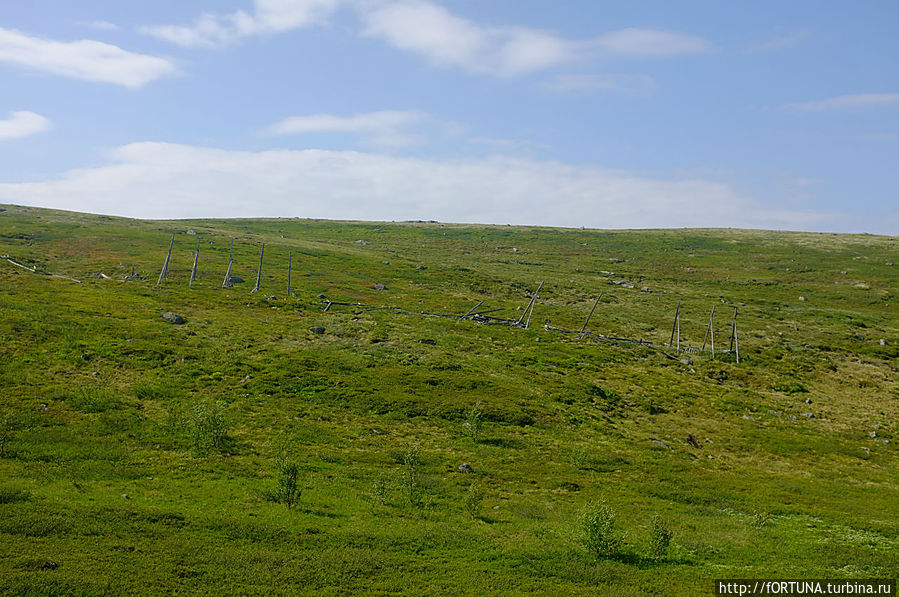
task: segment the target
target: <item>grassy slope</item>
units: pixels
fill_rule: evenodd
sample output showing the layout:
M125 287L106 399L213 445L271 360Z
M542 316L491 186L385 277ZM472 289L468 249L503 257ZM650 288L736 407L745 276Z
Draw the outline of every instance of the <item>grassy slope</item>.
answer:
M719 230L619 231L292 220L149 222L4 206L0 216L0 253L43 270L79 278L82 284L27 272L0 260L0 395L0 593L207 591L527 592L631 594L697 594L722 577L894 577L899 575L897 380L899 243L895 237ZM544 323L578 329L600 290L605 292L589 329L599 333L667 342L675 305L681 301L684 345L699 347L712 305L717 305L717 348L727 342L733 303L740 306L741 360L695 354L687 365L643 347L597 342L542 329ZM461 314L480 300L513 316L540 280L547 280L529 331L377 310L357 315L344 306L324 313L317 297ZM603 499L616 510L626 545L615 559L597 560L578 544L577 512L589 501ZM228 435L222 448L204 453L191 446L191 407L224 400ZM263 497L275 484L275 456L285 448L301 462L302 500L294 511ZM423 455L421 505L410 505L401 488L403 452L416 443ZM647 557L651 516L660 515L674 531L673 550L662 562ZM473 478L487 490L481 515L473 521L461 506ZM463 433L464 413L480 401L487 421L477 443ZM249 282L221 291L231 236L236 236L234 273ZM177 237L168 283L153 288L172 231ZM202 236L199 283L186 287L197 237L183 234L190 227ZM261 242L267 243L261 293L250 294ZM295 297L285 297L287 250L293 251ZM386 504L371 496L378 478L391 482ZM175 327L159 317L164 310L181 313L189 323ZM121 282L133 264L146 279ZM474 476L455 471L461 462L472 463Z

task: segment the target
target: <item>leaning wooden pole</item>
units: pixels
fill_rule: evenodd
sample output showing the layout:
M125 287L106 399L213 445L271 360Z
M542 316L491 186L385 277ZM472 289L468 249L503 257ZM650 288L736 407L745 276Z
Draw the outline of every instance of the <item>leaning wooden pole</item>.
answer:
M711 312L709 323L703 342L702 346L701 351L704 352L706 345L708 339L711 338L711 351L713 359L714 357L714 330L713 321L715 309L715 305L713 305Z
M458 321L456 322L461 321L466 318L470 315L479 307L483 304L483 301L479 301L476 305L467 311L466 313L459 317Z
M544 281L541 281L541 283L538 287L533 296L525 325L525 329L529 329L529 324L539 292L542 288Z
M257 278L255 286L251 292L254 293L258 291L260 287L262 266L264 251L264 243L263 241L260 255L260 259L259 266L257 272Z
M583 334L599 302L603 295L604 291L603 290L595 301L593 305L587 318L582 326L579 333Z
M292 261L292 252L289 250L288 259L287 285L287 296L289 297L291 294L291 283Z
M731 344L730 349L735 352L736 358L736 363L739 364L739 349L737 329L737 307L734 307L734 314L732 327Z
M675 335L677 336L677 348L679 351L679 343L680 339L679 328L679 320L680 302L678 302L676 309L675 317L671 335L669 342L669 346L674 345Z
M525 318L529 314L532 309L535 300L537 295L542 287L544 283L543 280L538 287L534 294L531 298L527 306L516 323L515 325L521 325Z
M233 263L233 248L234 240L232 237L230 248L229 261L226 273L223 282L222 287L223 289L230 286L231 271Z
M163 266L158 280L156 286L159 286L163 280L167 278L167 269L169 264L174 242L175 235L173 232L172 236L169 249Z
M195 259L193 265L189 282L189 287L191 287L196 278L196 275L198 263L198 259L200 248L200 243L201 239L199 237L197 247L195 254Z

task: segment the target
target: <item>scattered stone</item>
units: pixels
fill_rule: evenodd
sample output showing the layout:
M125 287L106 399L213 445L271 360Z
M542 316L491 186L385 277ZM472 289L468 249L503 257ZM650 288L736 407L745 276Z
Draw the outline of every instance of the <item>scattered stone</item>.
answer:
M811 398L807 398L803 401L807 404L812 404L812 402Z
M326 295L324 294L318 294L316 298L321 299L325 299L326 297Z
M228 280L229 285L230 284L243 283L246 281L245 280L238 276L230 276Z
M799 415L808 418L815 418L815 416L813 413L809 412L804 412Z
M387 265L391 264L390 263L389 261L382 261L382 264Z
M797 418L796 416L791 414L790 416L789 414L789 419L793 420L797 420Z
M877 438L879 439L875 439L875 441L881 443L885 444L889 444L890 442L890 440L889 439L885 439Z
M187 236L188 235L195 235L197 234L195 230L191 229L190 229L186 231Z
M358 244L365 246L371 245L371 243L360 239L360 240L355 241L357 245Z
M309 328L309 331L315 334L324 334L326 330L325 329L324 327L318 326L313 326Z
M429 345L436 345L436 341L433 339L421 339L420 341L419 339L419 343Z
M94 371L92 374L92 376L98 376L100 375L98 371Z
M743 415L742 418L746 420L755 421L755 419L751 416L747 415Z
M641 288L641 292L645 292L649 293L652 292L650 288L645 286Z
M687 442L692 446L697 449L701 447L700 446L693 435L689 434L687 437Z
M781 416L781 413L777 411L772 410L768 410L767 413L773 415L777 416Z
M130 499L129 495L126 493L120 495L124 499Z
M890 343L885 339L880 339L879 342L880 346L886 346Z
M171 312L166 312L162 314L162 318L169 322L173 324L180 325L186 323L186 320L181 316L175 313Z
M688 358L683 358L678 360L683 364L688 365L692 365L693 363L692 359Z
M664 449L671 449L670 446L663 442L662 441L653 439L651 442L653 446Z
M467 463L463 463L457 467L460 472L467 473L474 473L474 471L472 467Z
M421 271L428 269L426 267L426 266L421 265L417 265L415 269Z
M869 433L869 437L874 438L878 437L876 431L872 431L870 432Z
M82 360L88 361L92 358L91 357L90 355L86 353L82 353L80 356Z
M514 247L512 248L512 252L517 253L519 252L519 249Z
M386 285L379 283L377 283L373 285L373 288L376 290L386 290Z
M802 302L806 302L808 300L807 297L803 296L800 296L798 300Z
M196 332L192 331L188 331L187 334L189 336L197 336Z

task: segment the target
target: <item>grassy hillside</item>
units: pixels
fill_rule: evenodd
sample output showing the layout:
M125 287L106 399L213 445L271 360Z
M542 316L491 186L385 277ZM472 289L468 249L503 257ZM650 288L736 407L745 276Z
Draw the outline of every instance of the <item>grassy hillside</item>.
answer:
M892 237L727 230L604 231L465 225L264 220L140 221L3 205L0 214L0 253L37 274L0 259L0 594L194 593L526 593L644 595L708 594L716 577L899 577L899 382L899 239ZM740 354L675 353L667 344L677 303L681 303L681 348L699 349L714 305L716 349L727 348L733 309L737 305ZM618 546L601 555L585 547L583 513L602 502L614 513ZM481 301L493 316L517 319L539 282L545 281L528 330L424 315L420 312L461 315ZM578 330L601 292L588 332L644 340L655 347L561 333L543 326ZM653 554L653 518L673 535L666 553ZM221 290L233 236L236 275L247 281ZM175 243L167 281L154 287L173 232ZM398 307L398 311L324 305L328 301ZM265 250L260 293L252 293L262 242ZM199 275L191 289L187 282L199 238ZM300 500L288 508L292 473L296 473ZM286 296L288 250L293 259L292 296ZM162 319L166 311L185 317L183 326Z

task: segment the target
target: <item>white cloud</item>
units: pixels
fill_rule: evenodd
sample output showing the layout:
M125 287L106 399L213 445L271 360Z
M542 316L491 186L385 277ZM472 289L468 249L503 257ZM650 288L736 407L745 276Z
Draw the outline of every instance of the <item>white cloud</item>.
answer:
M560 92L583 92L598 91L620 93L631 95L648 95L656 91L657 85L652 77L645 75L631 75L563 74L556 77L545 85L547 89Z
M294 135L316 133L350 133L360 135L366 140L377 145L395 147L413 144L421 140L419 136L412 133L409 128L430 120L426 114L416 111L387 110L346 116L327 114L290 117L267 127L263 132L273 135Z
M363 35L381 39L398 49L420 55L440 66L460 68L469 72L506 76L522 75L599 55L623 57L652 58L707 51L709 45L700 38L679 33L647 29L627 29L606 34L591 40L568 40L540 30L523 27L485 27L452 14L444 6L425 0L399 0L374 4L359 10L365 25Z
M113 45L91 40L62 42L34 37L12 30L0 28L0 61L55 74L82 80L112 83L132 88L140 87L162 76L177 72L174 64L164 58L130 52Z
M754 53L772 52L790 48L800 44L811 38L811 33L806 29L802 29L797 31L776 37L749 48L747 52Z
M107 31L114 31L119 29L118 25L104 20L97 20L93 21L80 22L80 24L84 26L98 30Z
M805 111L825 111L847 109L858 109L882 107L899 105L899 93L870 93L866 94L855 94L838 96L820 100L787 104L785 107L792 110Z
M0 120L0 141L21 138L36 134L50 129L52 125L48 119L36 113L28 111L12 111L7 120Z
M239 10L226 14L203 13L191 26L171 25L149 26L140 28L140 32L185 47L215 48L234 43L243 37L278 33L322 23L339 7L343 0L255 0L252 14Z
M0 202L151 218L269 216L378 220L436 219L444 221L614 228L629 227L718 227L725 226L808 229L846 226L838 217L807 211L791 211L765 205L743 196L725 184L704 180L657 180L595 166L504 157L475 160L446 161L405 158L359 152L314 150L243 152L161 143L135 143L115 149L108 165L69 171L55 181L0 184Z

